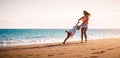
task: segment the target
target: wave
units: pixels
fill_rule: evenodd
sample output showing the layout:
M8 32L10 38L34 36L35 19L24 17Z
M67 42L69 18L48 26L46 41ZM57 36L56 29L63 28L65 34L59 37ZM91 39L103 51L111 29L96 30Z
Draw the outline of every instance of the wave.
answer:
M50 43L59 42L63 42L66 36L66 32L65 34L64 29L45 29L35 30L37 29L33 30L18 30L14 29L16 30L4 30L4 33L3 30L0 30L1 34L0 32L0 47L4 47L15 46L25 45L36 44L43 44ZM88 30L87 35L88 36L88 40L98 39L107 38L120 38L120 30L108 30L90 29L92 30ZM72 39L68 39L67 41L79 41L81 40L80 35L80 30L79 33L78 31Z
M0 47L4 47L17 46L25 45L38 44L43 44L50 43L63 42L65 38L66 37L52 38L48 37L50 38L36 38L38 39L34 38L24 39L19 39L15 40L17 39L13 39L5 40L0 42ZM109 34L89 34L88 36L88 40L100 39L109 38L120 38L120 34L113 34L115 35L111 34L107 35ZM68 41L80 41L81 40L80 36L74 36L74 37L67 40ZM111 37L111 35L112 35L112 36Z

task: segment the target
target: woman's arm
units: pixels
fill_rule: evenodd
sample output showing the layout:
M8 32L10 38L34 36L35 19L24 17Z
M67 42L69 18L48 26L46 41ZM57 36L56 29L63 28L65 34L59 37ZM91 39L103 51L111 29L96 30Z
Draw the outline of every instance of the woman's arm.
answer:
M84 17L81 17L78 21L76 25L77 25L81 22L78 22Z

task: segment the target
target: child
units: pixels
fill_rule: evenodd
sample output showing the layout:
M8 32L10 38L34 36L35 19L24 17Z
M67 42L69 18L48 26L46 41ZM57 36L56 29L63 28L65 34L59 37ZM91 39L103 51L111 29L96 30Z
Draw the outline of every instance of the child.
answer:
M73 28L65 31L67 34L67 36L64 41L63 44L65 44L66 40L74 35L76 31L80 29L80 26L76 26L78 25L74 26L73 27Z

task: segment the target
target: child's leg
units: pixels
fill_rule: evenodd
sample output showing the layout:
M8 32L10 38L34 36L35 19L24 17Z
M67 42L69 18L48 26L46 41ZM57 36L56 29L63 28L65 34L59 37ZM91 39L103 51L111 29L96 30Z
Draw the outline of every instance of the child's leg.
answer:
M71 35L72 34L67 32L67 36L64 41L63 43L64 45L66 41Z

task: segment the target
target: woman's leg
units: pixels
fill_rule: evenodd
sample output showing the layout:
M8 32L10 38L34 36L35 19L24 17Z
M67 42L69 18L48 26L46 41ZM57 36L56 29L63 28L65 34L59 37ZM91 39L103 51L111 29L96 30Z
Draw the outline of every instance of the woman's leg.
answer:
M84 31L85 41L87 44L87 36L86 31L87 33L87 28L84 28Z
M87 34L86 33L87 29L88 29L86 24L82 24L81 29L81 42L83 42L83 35L85 38L85 42L87 42Z
M83 33L84 29L85 28L81 28L81 43L83 43L83 35L84 31Z
M87 42L87 33L86 35L87 28L81 28L81 44L83 41L83 35L85 38L85 42Z
M64 41L63 44L65 44L66 40L72 35L69 33L67 33L67 36Z

